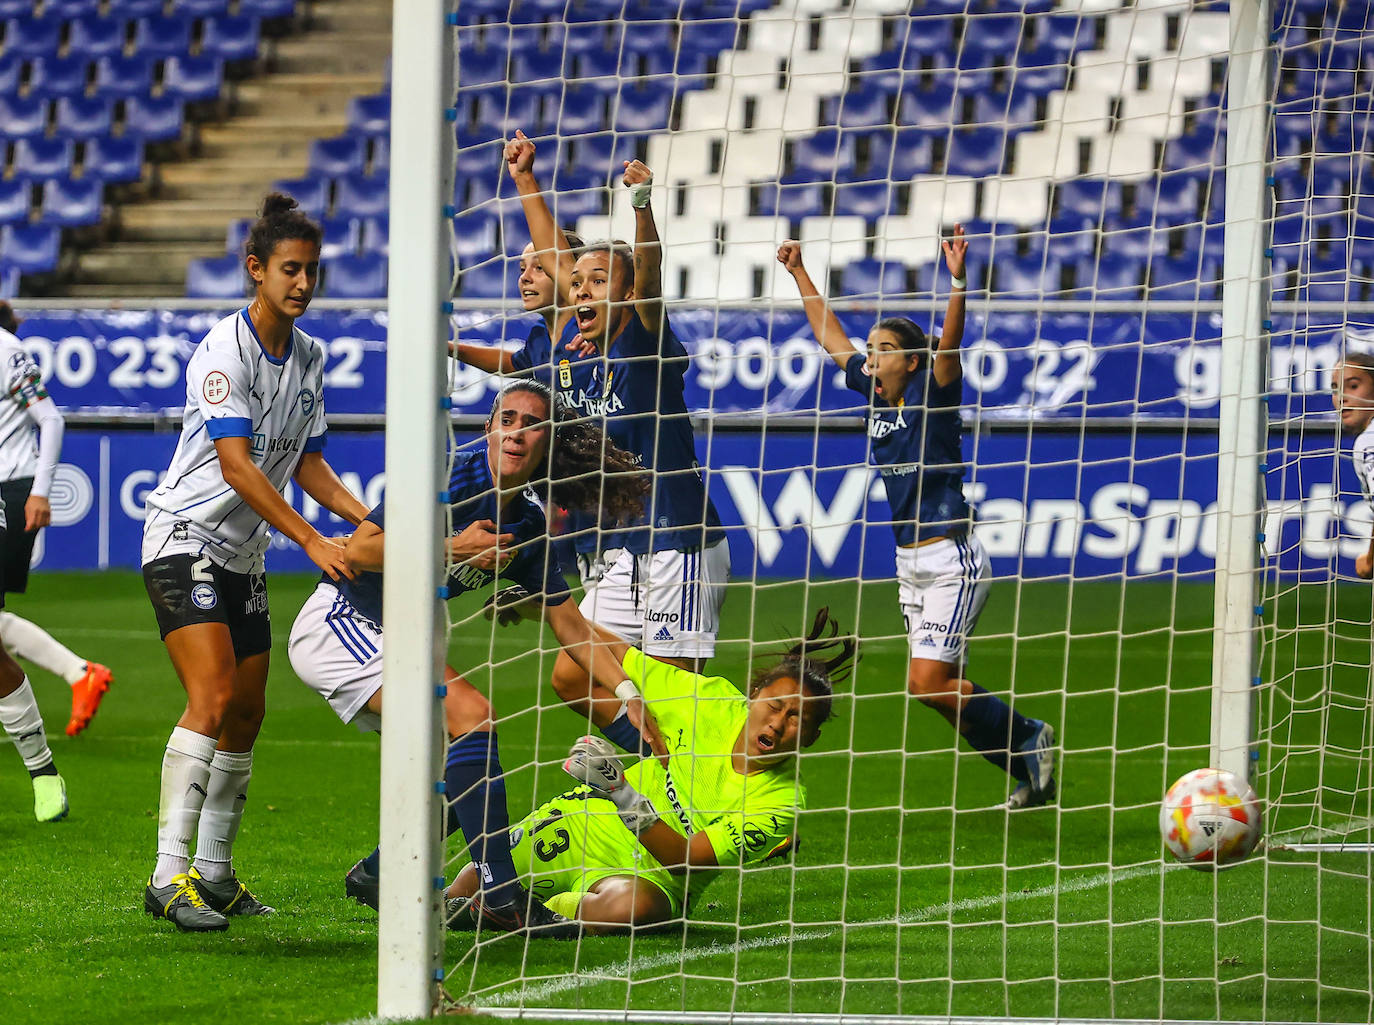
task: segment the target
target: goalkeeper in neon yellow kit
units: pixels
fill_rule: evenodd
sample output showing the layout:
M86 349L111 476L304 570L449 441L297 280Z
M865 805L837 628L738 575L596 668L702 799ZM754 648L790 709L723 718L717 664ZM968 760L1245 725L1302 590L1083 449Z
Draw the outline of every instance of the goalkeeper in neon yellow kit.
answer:
M690 891L698 892L719 867L759 862L789 849L805 796L793 758L798 750L814 744L831 710L834 683L848 675L855 657L855 641L837 636L838 627L823 608L806 639L789 648L773 667L757 671L746 696L724 678L703 676L658 661L621 642L610 646L630 678L616 691L623 701L643 704L635 716L644 720L657 755L625 768L611 746L598 737L579 738L563 767L579 784L536 810L509 832L513 861L529 888L549 906L594 933L657 924L683 916ZM471 927L478 884L472 865L466 866L449 889L448 913L450 928Z

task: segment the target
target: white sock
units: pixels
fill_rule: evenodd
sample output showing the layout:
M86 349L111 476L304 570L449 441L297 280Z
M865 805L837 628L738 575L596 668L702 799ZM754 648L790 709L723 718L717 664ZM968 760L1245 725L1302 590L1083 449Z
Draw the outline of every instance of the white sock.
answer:
M77 683L87 672L86 662L56 640L38 625L6 611L0 613L0 641L12 656L22 658L63 678L70 685Z
M26 768L31 771L51 765L53 757L48 745L41 715L29 682L25 676L21 686L8 695L0 698L0 722L18 750Z
M221 881L232 876L232 847L240 825L246 800L246 793L252 770L252 750L240 753L217 750L211 762L207 795L200 813L195 864L197 871L208 880Z
M153 876L153 886L167 886L174 876L187 872L191 839L194 834L207 793L211 762L215 754L217 740L177 726L171 733L162 764L157 851L158 857Z

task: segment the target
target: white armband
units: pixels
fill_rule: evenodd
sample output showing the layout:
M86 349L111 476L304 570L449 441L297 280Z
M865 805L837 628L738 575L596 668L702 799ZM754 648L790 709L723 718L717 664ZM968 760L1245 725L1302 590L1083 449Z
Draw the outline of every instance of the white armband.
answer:
M618 684L615 689L615 694L623 702L627 703L634 698L641 697L640 691L634 682L627 679Z

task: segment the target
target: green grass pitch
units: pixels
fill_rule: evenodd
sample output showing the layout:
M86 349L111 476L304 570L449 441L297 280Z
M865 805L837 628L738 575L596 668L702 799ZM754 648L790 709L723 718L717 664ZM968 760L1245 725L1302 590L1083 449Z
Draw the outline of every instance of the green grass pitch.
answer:
M1166 783L1208 758L1211 591L1205 583L1026 583L998 583L973 646L970 676L997 692L1012 686L1023 710L1056 723L1064 746L1059 805L1009 816L989 807L1005 797L1005 777L963 749L938 716L901 696L906 653L892 584L762 584L733 592L726 607L726 643L712 670L742 680L751 635L764 651L823 602L869 638L856 684L804 766L810 801L794 863L721 876L696 902L693 927L653 936L587 939L578 945L448 937L449 992L482 1005L871 1013L1371 1021L1369 857L1272 853L1216 876L1161 868L1155 809ZM270 578L277 648L237 868L280 915L234 922L228 934L188 937L143 915L140 896L153 859L160 753L183 703L136 574L39 574L10 607L116 671L117 683L89 732L73 741L62 736L69 693L55 677L32 674L73 806L69 821L41 826L32 821L30 786L12 749L0 743L1 1013L5 1022L326 1023L359 1020L375 1011L376 916L342 897L342 874L376 840L378 742L340 725L322 702L292 677L284 646L289 624L313 581L303 576ZM1368 818L1368 589L1312 587L1288 593L1266 676L1297 682L1306 696L1266 700L1267 713L1283 720L1285 749L1266 750L1262 790L1282 783L1279 829ZM491 650L482 621L459 629L452 660L465 669L491 660L493 696L502 715L552 702L531 624L500 632ZM500 731L507 767L542 759L544 768L515 771L509 785L513 818L563 786L556 763L580 728L572 714L551 707L514 716ZM1314 791L1318 761L1306 750L1323 736L1358 755L1328 761L1325 791ZM1346 623L1334 641L1325 627L1337 605ZM1348 785L1363 791L1362 806L1336 793ZM1322 702L1326 687L1356 700Z

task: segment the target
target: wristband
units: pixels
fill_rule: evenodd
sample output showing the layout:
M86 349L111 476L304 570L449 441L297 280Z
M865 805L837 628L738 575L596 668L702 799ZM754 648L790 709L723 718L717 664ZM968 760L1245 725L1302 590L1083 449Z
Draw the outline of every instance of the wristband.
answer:
M652 175L648 180L642 183L629 186L632 207L636 209L643 209L649 205L652 183Z
M617 685L614 692L623 702L628 702L633 699L641 696L636 684L632 681L627 679Z
M959 289L961 290L966 289L967 283L967 278L952 277L951 282L951 287L954 289Z

